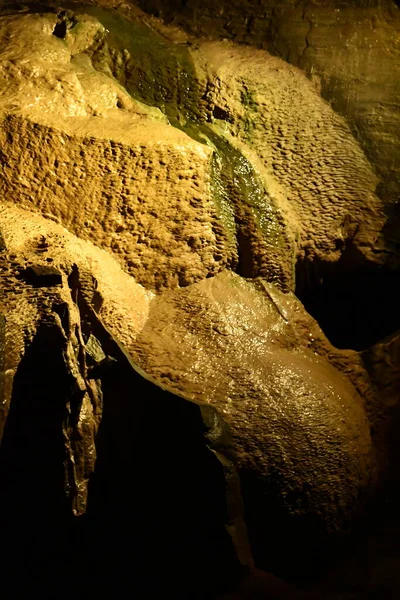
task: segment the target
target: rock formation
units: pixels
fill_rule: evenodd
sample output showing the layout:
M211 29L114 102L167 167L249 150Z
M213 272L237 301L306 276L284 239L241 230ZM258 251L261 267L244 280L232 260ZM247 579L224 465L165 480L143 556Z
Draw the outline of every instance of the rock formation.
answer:
M257 567L291 580L309 576L329 559L343 535L350 532L383 481L396 482L391 466L398 413L398 333L379 329L357 350L335 348L295 295L321 279L359 271L386 272L396 265L391 237L384 237L391 200L382 196L381 169L349 122L322 98L320 89L297 68L261 49L196 38L144 14L137 7L104 1L84 5L5 5L0 15L0 396L1 400L0 511L9 583L23 570L16 594L38 589L52 597L68 573L70 589L141 593L143 586L150 597L162 589L177 598L214 598ZM305 52L297 64L305 68Z
M400 189L398 145L398 80L395 75L400 61L398 34L400 15L396 0L305 0L295 1L261 0L256 3L239 0L220 3L217 11L212 0L178 0L165 3L160 0L139 0L138 4L144 9L162 17L167 22L184 27L187 31L209 38L231 40L264 49L305 71L320 89L322 95L339 114L343 115L380 177L378 193L386 204L389 217L381 240L382 246L397 264L396 245L399 241L397 201ZM103 0L110 6L111 0Z

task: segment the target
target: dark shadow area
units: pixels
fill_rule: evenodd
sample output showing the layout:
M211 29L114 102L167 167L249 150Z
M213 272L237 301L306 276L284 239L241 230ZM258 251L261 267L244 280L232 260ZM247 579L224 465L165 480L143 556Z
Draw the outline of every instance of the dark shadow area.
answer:
M389 206L385 208L385 212L387 215L387 221L383 228L382 235L385 241L386 246L392 254L391 261L395 264L396 268L400 269L400 197L397 192L398 199L397 203ZM380 192L379 185L377 191ZM381 198L383 196L381 191Z
M369 264L358 255L354 249L350 248L343 253L341 260L334 264L324 264L315 262L299 261L296 266L296 294L306 309L316 320L332 344L338 348L350 348L356 350L363 350L396 331L400 326L400 279L398 271Z
M65 39L67 32L67 23L64 21L59 21L55 26L52 34L61 39Z
M66 405L71 383L62 358L62 349L65 342L57 326L49 324L41 326L21 362L15 376L10 411L6 424L0 452L0 511L2 590L2 597L23 597L27 590L34 590L43 577L49 579L58 575L62 578L66 574L65 556L72 555L74 544L74 536L68 503L64 491L64 467L66 458L62 426L66 418Z
M3 403L4 399L4 389L5 375L6 353L6 320L3 314L0 311L0 403Z
M252 509L246 511L245 515L256 566L299 589L311 588L326 577L334 567L338 557L342 557L349 546L354 547L360 527L361 516L354 514L340 532L328 531L320 516L311 510L305 514L298 514L283 505L281 495L280 476L272 466L267 489L248 473L241 472L241 480L244 502ZM296 492L293 492L293 507L296 500Z
M110 359L108 368L101 374L104 405L103 417L97 439L97 464L90 486L88 511L84 517L74 518L65 491L65 471L66 457L63 424L67 417L66 406L74 394L62 355L65 340L56 325L42 325L21 362L15 378L11 406L0 454L0 510L2 589L2 598L41 598L102 597L106 594L114 598L132 597L144 599L160 597L210 599L239 579L243 572L226 529L227 513L224 467L207 445L207 430L200 407L160 388L139 374L124 353L99 325L86 322L86 333L94 332Z
M41 14L53 12L57 12L58 10L56 1L49 0L43 3L32 0L27 0L24 2L16 2L13 0L3 0L0 4L0 11L2 15L5 15L19 13L34 13Z

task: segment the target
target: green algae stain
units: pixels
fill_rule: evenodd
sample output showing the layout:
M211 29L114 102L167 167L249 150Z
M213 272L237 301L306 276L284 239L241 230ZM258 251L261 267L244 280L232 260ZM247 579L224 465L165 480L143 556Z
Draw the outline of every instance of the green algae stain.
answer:
M241 101L244 106L249 109L253 111L257 111L258 106L255 98L255 94L253 90L249 89L247 86L243 86L243 88L241 92Z
M82 7L81 11L98 19L107 30L107 45L113 51L124 55L124 81L120 81L133 97L150 106L157 106L170 120L172 124L178 123L182 124L189 120L196 120L201 118L201 102L199 86L195 73L193 62L186 46L181 44L174 44L153 30L145 23L138 20L127 20L115 10L90 6Z
M238 149L234 148L228 141L214 133L211 129L207 128L209 137L216 149L221 161L219 177L226 181L223 187L230 189L230 198L235 197L239 202L243 202L250 210L254 220L270 244L285 247L285 240L282 230L282 226L272 201L251 164Z
M225 172L224 165L224 159L218 152L214 152L212 159L212 190L214 199L218 209L218 216L222 219L228 236L231 243L236 244L237 228L235 214L235 208L230 196L229 191L223 176L221 175Z

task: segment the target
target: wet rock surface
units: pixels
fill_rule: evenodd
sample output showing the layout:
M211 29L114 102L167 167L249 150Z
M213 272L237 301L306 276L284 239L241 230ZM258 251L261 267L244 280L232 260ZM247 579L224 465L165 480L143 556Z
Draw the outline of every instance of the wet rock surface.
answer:
M238 46L228 41L202 41L145 15L136 6L103 2L85 7L6 3L0 15L0 429L0 503L5 595L23 597L37 591L43 597L131 593L142 598L166 595L176 598L350 598L389 597L396 585L385 585L385 563L397 544L380 550L388 530L396 531L396 517L384 521L377 489L397 490L399 354L396 314L395 256L386 218L392 197L382 197L382 144L372 156L363 136L354 136L356 118L345 121L321 98L320 89L295 67L260 50ZM372 320L377 294L372 294L354 334L336 329L342 314L328 318L352 277L356 289L362 273L393 293L384 325L373 324L362 336L363 323ZM342 575L349 562L345 545L357 552L352 578ZM300 19L311 21L322 7L316 2ZM302 592L276 579L276 575L308 588ZM296 62L306 70L311 44ZM250 35L258 27L256 14L246 26ZM318 316L330 341L305 309ZM282 18L287 8L272 13L271 24ZM365 565L371 556L379 572L371 573ZM176 3L162 15L168 19L180 8ZM234 19L227 29L240 38Z
M374 460L368 424L361 400L343 376L309 349L310 336L292 328L292 312L300 309L293 298L279 295L272 286L263 282L247 282L232 274L225 273L187 289L168 293L153 302L148 320L131 350L139 365L158 380L197 399L215 406L232 429L245 504L248 525L257 564L277 570L284 563L288 571L298 569L302 573L317 562L317 548L329 536L344 530L374 479Z

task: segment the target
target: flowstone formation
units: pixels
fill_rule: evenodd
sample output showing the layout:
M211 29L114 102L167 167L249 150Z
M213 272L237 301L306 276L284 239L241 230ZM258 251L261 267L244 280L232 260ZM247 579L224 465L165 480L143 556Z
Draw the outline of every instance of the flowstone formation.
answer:
M248 0L221 0L217 11L213 0L138 0L137 4L144 9L185 30L210 39L225 39L263 49L295 66L300 67L319 88L322 95L347 122L380 177L377 193L385 201L388 218L379 249L389 254L388 259L398 265L399 221L398 197L400 188L398 128L399 102L398 78L394 74L400 65L400 50L398 34L400 23L400 9L398 0L260 0L256 3ZM114 0L103 0L103 4L112 5Z
M302 72L265 52L223 42L200 41L125 4L118 11L91 5L44 6L7 4L0 15L0 391L1 397L0 516L9 582L22 570L18 594L35 588L51 597L67 577L72 590L147 593L170 592L174 598L211 598L224 593L257 567L294 580L312 576L329 558L337 542L352 529L387 473L397 409L396 391L398 336L359 352L333 347L293 292L322 266L338 270L351 249L352 263L385 267L380 247L386 207L375 191L379 179L344 119L336 114Z

